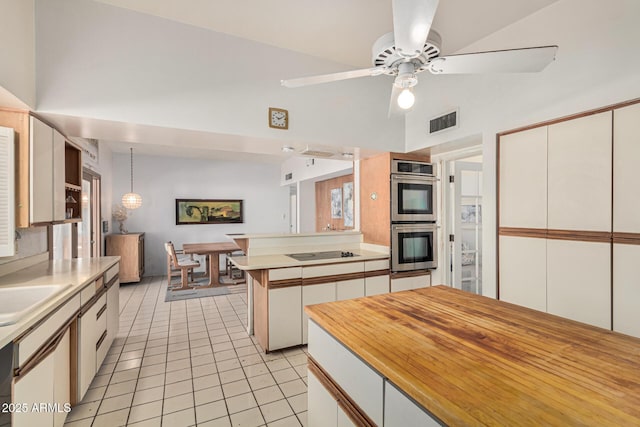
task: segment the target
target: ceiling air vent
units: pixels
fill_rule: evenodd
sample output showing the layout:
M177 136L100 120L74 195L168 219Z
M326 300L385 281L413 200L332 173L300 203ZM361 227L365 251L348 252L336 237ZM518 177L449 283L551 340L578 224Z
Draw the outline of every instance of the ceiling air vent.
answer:
M291 180L292 178L292 173L289 173L285 174L285 180Z
M335 156L333 155L335 154L331 152L316 150L307 148L299 153L301 154L301 155L313 157L322 157L326 158Z
M454 129L458 127L458 111L457 109L433 118L429 122L429 134L433 134L447 130Z

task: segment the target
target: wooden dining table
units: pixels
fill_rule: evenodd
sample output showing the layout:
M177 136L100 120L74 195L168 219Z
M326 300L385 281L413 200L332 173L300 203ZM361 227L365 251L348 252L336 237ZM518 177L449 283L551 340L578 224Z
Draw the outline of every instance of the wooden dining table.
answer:
M209 243L183 243L183 250L184 254L191 254L206 255L209 261L208 262L209 282L205 287L210 287L219 286L219 273L220 269L219 258L220 254L230 254L235 251L240 250L239 246L232 242L213 242Z

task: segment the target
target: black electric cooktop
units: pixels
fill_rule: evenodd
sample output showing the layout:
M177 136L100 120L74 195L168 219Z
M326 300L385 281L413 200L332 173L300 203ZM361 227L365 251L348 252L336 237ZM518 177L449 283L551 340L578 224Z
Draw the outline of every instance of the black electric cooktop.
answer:
M300 261L325 260L330 259L350 257L360 256L352 252L346 251L324 251L322 252L311 252L303 253L287 254L285 255Z

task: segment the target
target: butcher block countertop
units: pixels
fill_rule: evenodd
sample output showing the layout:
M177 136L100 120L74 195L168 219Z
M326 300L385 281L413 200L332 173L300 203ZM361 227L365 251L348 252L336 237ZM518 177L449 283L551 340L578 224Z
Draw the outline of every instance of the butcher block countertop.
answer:
M640 425L640 339L635 338L503 302L442 286L309 306L304 309L313 320L434 416L450 426L491 425L495 426L538 425L566 426L571 425L623 426Z

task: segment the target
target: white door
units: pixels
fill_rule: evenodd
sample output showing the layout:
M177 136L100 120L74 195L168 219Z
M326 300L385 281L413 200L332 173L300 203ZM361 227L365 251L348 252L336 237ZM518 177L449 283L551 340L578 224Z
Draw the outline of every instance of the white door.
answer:
M454 187L454 247L452 264L453 276L453 287L477 294L482 294L482 283L481 279L482 271L482 243L481 239L482 233L482 164L457 161L455 165Z
M293 192L295 191L295 187L292 186L290 192L291 190L290 197L290 213L289 217L290 227L290 233L298 233L297 220L297 194Z

